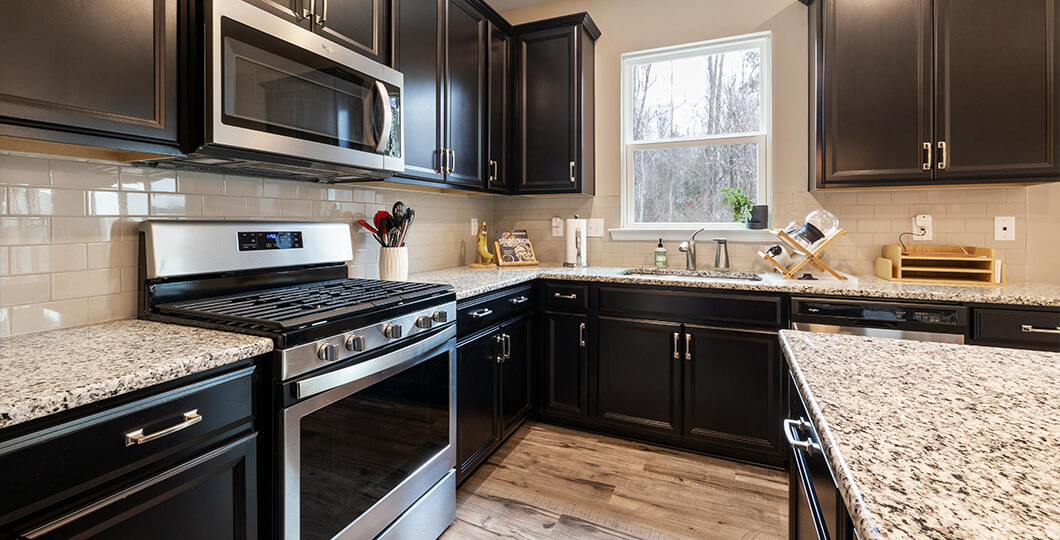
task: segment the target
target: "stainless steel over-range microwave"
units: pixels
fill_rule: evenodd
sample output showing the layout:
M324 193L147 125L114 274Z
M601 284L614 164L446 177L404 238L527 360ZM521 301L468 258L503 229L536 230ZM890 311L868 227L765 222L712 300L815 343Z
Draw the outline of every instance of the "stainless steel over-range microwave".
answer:
M386 178L404 169L402 124L403 74L241 0L212 0L205 2L205 26L201 34L204 71L202 79L203 94L201 103L193 103L190 108L202 112L202 124L192 126L187 157L148 161L151 166L198 169L224 173L337 182ZM195 46L188 58L198 57Z

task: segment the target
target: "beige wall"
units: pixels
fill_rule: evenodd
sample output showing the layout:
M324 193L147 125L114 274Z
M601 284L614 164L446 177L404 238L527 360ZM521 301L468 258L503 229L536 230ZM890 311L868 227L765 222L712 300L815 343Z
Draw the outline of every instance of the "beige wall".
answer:
M1028 271L1027 280L1034 281L1060 283L1060 183L1027 187L1027 219Z
M772 32L773 96L772 199L773 225L782 226L821 206L837 214L848 233L825 257L842 270L864 275L871 274L881 245L897 243L897 234L910 230L912 216L923 212L933 215L937 242L995 247L1006 262L1010 281L1030 279L1059 281L1056 263L1040 263L1060 258L1057 241L1028 251L1028 225L1038 224L1034 234L1054 238L1060 231L1055 218L1060 204L1057 187L1029 189L1038 217L1028 223L1028 187L811 193L807 189L808 164L807 105L807 7L791 0L559 0L503 13L514 24L587 10L603 32L596 45L596 197L535 200L523 198L497 201L494 207L499 226L529 229L543 260L562 260L562 239L550 236L549 221L554 216L567 217L571 214L605 219L605 228L620 227L620 54L627 52L764 31ZM616 242L607 237L590 240L590 262L596 264L650 264L655 242ZM734 267L765 270L768 266L754 255L757 245L729 245ZM992 232L994 215L1017 216L1017 237L1015 242L994 242ZM672 264L683 265L683 256L676 252L676 242L667 242Z
M491 198L296 182L195 173L144 170L111 163L0 155L0 336L135 316L137 247L136 228L143 219L215 219L326 220L354 222L402 200L416 209L416 219L408 240L411 272L462 265L472 261L474 244L469 225L470 216L491 220ZM378 277L378 246L356 226L352 277Z

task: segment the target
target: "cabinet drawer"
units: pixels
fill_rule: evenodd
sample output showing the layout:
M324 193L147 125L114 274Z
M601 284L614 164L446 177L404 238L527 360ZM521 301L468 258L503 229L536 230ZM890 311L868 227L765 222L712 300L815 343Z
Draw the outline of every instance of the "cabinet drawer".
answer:
M588 309L588 285L572 285L552 283L546 283L544 288L545 296L545 303L548 310L574 312L586 312Z
M178 458L197 450L199 446L252 419L252 366L203 381L89 415L83 418L0 443L0 458L12 484L21 486L0 501L0 523L98 486L168 457Z
M757 296L729 294L698 293L686 291L643 290L612 287L600 287L599 304L601 313L628 314L632 313L647 315L660 320L669 320L677 322L714 321L778 328L783 325L782 298L771 296Z
M986 345L999 345L1060 351L1060 312L1052 312L988 309L977 309L974 313L974 341Z
M533 305L532 286L526 285L515 288L479 296L458 305L457 316L458 333L461 337L473 334L481 329L501 322L510 317L530 310Z

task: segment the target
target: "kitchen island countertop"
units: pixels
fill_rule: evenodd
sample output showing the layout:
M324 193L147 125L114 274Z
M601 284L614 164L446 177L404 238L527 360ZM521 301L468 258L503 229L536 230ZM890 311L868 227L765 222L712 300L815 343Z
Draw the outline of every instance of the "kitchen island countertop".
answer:
M267 338L178 325L130 319L23 335L0 339L0 429L24 422L263 354L273 350L273 341Z
M949 285L916 284L893 282L874 277L859 277L856 282L782 280L778 274L766 274L762 281L659 275L623 275L630 268L608 267L571 268L545 265L533 267L473 269L468 267L456 267L413 274L409 276L409 281L446 284L453 285L459 300L527 282L537 278L564 280L726 289L815 295L920 300L951 302L1060 307L1060 285L1037 283L1013 283L1003 286Z
M827 459L861 538L1060 538L1060 353L1056 353L782 330L781 343Z

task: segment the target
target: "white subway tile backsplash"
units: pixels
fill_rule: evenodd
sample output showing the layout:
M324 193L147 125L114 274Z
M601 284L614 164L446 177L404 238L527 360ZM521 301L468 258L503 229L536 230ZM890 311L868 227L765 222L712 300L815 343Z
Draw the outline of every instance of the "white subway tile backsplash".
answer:
M58 273L52 274L52 298L56 300L114 294L121 292L121 274L119 269L115 268Z
M82 270L86 268L86 247L82 244L54 244L50 245L24 246L14 246L10 248L11 265L10 274L34 274Z
M215 174L191 171L177 171L177 191L181 193L190 194L219 195L225 192L224 176Z
M149 214L149 198L148 193L103 191L89 191L87 195L88 214L96 216L120 216L124 215L145 216Z
M204 216L221 217L243 217L247 215L246 202L246 198L238 197L215 195L204 195L202 212Z
M172 192L177 192L176 172L171 170L128 167L122 167L120 173L121 189L131 191Z
M253 217L277 217L282 216L281 199L248 198L246 201L246 215Z
M270 198L295 199L298 197L298 186L296 182L270 179L264 179L264 196Z
M4 307L0 309L0 338L7 337L11 335L10 317L10 308Z
M0 245L44 244L50 240L50 218L42 217L0 217Z
M150 214L153 216L202 216L202 195L194 195L159 193L152 193L150 201Z
M282 216L287 217L313 217L313 202L308 200L298 200L284 199L281 203L281 208Z
M224 176L225 194L231 196L262 197L264 194L263 180L259 178L255 178L238 176Z
M0 247L0 276L4 276L9 274L9 247Z
M133 241L91 243L86 245L86 269L97 269L133 266L137 265L138 249L138 243Z
M11 334L20 334L82 325L88 322L87 298L11 307Z
M49 186L51 182L49 163L47 159L8 155L0 155L0 184L35 186Z
M51 218L52 226L51 243L73 243L106 242L120 239L120 233L118 226L119 217L55 217Z
M84 189L119 189L119 167L115 164L83 161L49 160L53 187L68 187Z
M55 215L76 216L85 214L85 192L77 189L60 189L42 188L12 187L8 190L8 213L12 215Z
M51 292L48 274L38 274L34 275L0 277L0 306L6 306L44 302L51 300Z
M136 317L136 306L137 294L134 292L103 296L99 296L88 298L88 322L91 323L101 322L110 320L132 318Z

